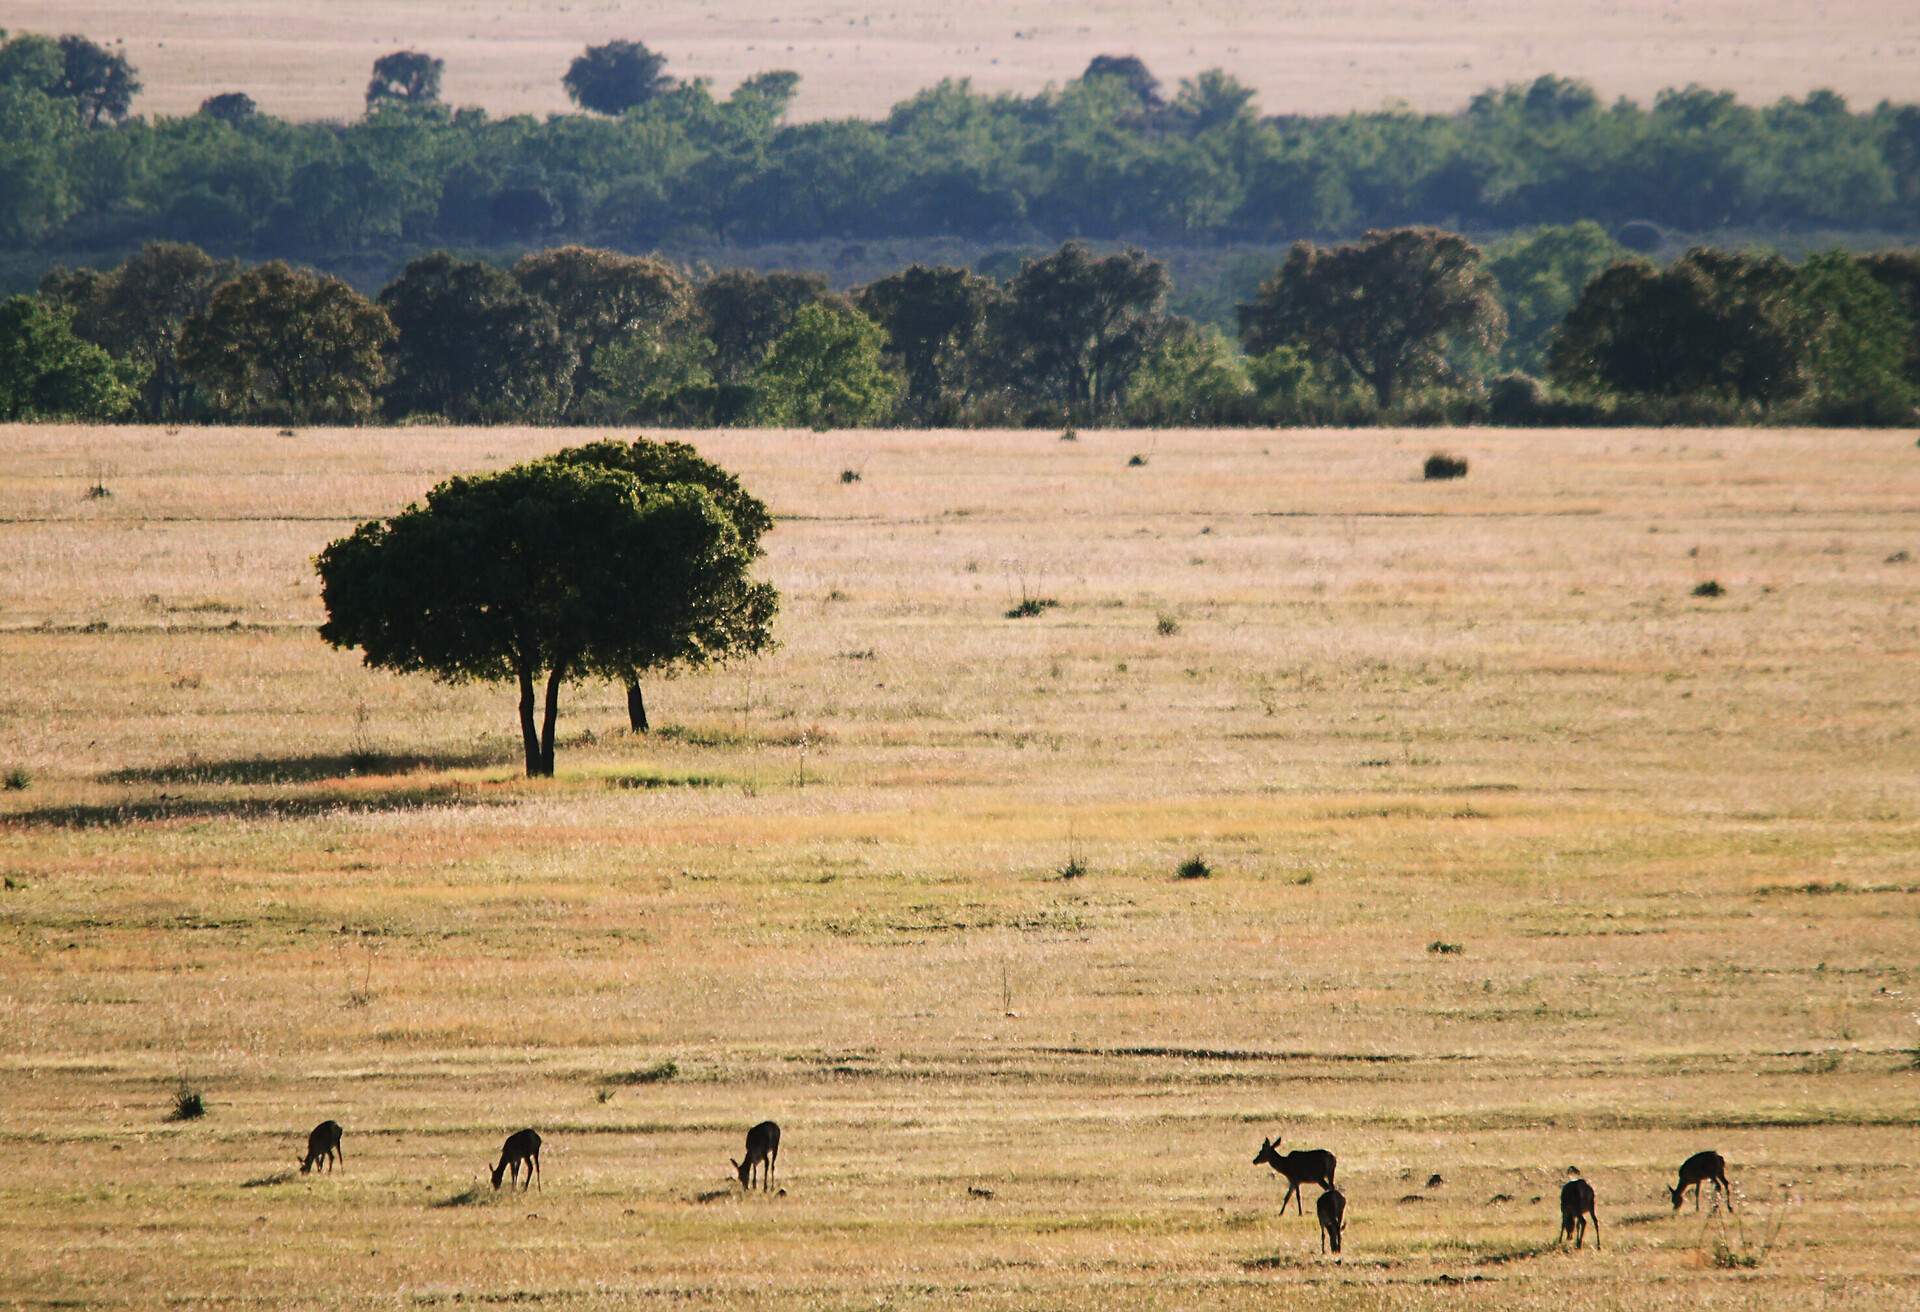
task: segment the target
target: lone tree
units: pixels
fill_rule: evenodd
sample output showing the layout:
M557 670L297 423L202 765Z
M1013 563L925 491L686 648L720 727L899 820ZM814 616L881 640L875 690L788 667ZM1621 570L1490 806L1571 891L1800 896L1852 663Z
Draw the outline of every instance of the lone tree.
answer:
M224 92L204 99L199 109L198 114L237 126L253 119L258 115L258 106L250 96L242 92Z
M516 682L526 775L552 776L560 688L569 678L612 677L681 661L695 664L766 646L778 594L746 578L752 558L733 522L703 488L681 483L649 487L621 469L544 459L480 477L450 479L392 519L369 522L327 547L316 560L328 619L319 632L332 646L360 648L369 667L428 673L453 684L473 680ZM717 633L708 613L716 596L735 600L731 627ZM543 715L536 724L536 684L545 683Z
M1390 406L1401 389L1449 376L1454 352L1472 350L1496 351L1504 339L1506 318L1493 277L1481 267L1479 250L1459 235L1425 226L1367 232L1359 242L1324 248L1305 241L1296 243L1282 267L1260 287L1252 303L1238 307L1242 342L1249 356L1262 356L1280 346L1303 346L1311 357L1344 367L1373 390L1380 407Z
M592 46L573 60L562 82L571 100L587 110L615 116L643 104L672 87L674 81L665 74L666 56L654 53L640 42L618 40L599 46Z
M366 107L369 112L385 105L424 106L439 103L444 60L418 51L396 51L383 56L375 61L365 97Z
M616 470L633 476L645 489L663 489L679 483L703 488L733 524L743 549L755 561L765 554L759 541L774 523L766 504L748 492L735 475L700 456L695 448L686 443L638 438L629 445L610 439L558 451L550 458L558 463ZM698 620L706 635L693 653L652 667L655 672L666 672L675 667L706 663L731 654L757 652L767 644L766 618L772 590L741 575L732 589L716 589L705 597ZM643 669L638 666L624 675L631 731L643 733L650 730L640 679Z
M206 389L218 406L228 414L278 422L359 422L370 416L374 395L387 376L382 351L396 334L388 314L340 280L271 261L219 286L205 311L187 319L179 337L178 362L187 379Z

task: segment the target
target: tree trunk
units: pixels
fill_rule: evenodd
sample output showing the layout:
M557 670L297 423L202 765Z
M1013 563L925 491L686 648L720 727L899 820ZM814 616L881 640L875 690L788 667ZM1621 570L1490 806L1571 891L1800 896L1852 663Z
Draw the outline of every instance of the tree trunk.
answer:
M519 713L525 759L525 772L528 777L537 777L541 774L542 756L540 740L536 730L534 717L535 697L531 667L522 667L518 672L520 691Z
M637 676L630 676L626 685L627 706L630 723L630 730L635 733L647 733L650 728L641 687Z
M550 778L555 773L554 754L554 741L557 718L559 689L565 674L565 662L557 660L549 676L546 691L541 743L540 747L542 774Z

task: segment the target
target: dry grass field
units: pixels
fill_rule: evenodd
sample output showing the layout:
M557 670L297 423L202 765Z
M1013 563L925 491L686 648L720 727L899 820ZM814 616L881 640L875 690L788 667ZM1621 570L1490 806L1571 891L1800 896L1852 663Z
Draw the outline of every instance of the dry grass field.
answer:
M724 91L752 73L786 67L802 74L796 117L871 116L944 77L971 77L978 88L1027 94L1076 75L1098 52L1138 52L1167 83L1217 65L1257 89L1266 113L1330 113L1404 100L1421 109L1452 111L1484 87L1549 73L1588 79L1604 94L1650 99L1660 89L1698 82L1763 102L1828 86L1861 103L1911 99L1920 43L1920 8L1905 0L1849 0L1816 6L1779 0L1621 0L1606 4L1508 0L1421 0L1335 5L1247 0L1089 0L1067 5L1030 0L959 6L916 0L876 7L821 0L724 4L711 0L521 0L507 4L460 0L337 0L236 5L210 0L12 0L0 10L0 24L17 30L82 31L99 40L122 39L148 86L138 105L146 113L192 113L207 95L241 89L273 113L294 117L357 117L372 60L395 48L424 48L446 59L446 98L504 114L567 109L560 81L569 60L589 43L628 37L669 53L676 75L709 77Z
M616 689L570 690L557 780L517 779L511 692L371 673L320 643L312 554L357 519L392 512L449 472L501 465L587 436L536 430L307 431L0 428L0 772L18 772L0 807L0 1306L400 1308L449 1305L1063 1308L1910 1309L1920 1306L1920 812L1920 458L1911 432L1450 432L1473 472L1459 484L1417 480L1436 434L1363 432L698 435L780 513L767 568L784 592L781 652L754 665L650 687L655 734L626 735ZM1313 1218L1275 1215L1283 1181L1250 1159L1267 1133L1337 1152L1350 1221L1343 1261L1319 1255ZM1741 1210L1674 1217L1661 1187L1689 1151L1725 1153ZM782 1121L781 1195L741 1198L725 1164L758 1118ZM544 1190L495 1195L483 1175L505 1134L527 1124L546 1134ZM1596 1186L1604 1249L1558 1251L1556 1192L1571 1165ZM346 1125L342 1173L297 1174L306 1129L326 1116ZM167 1119L181 1080L205 1092L203 1119ZM1059 601L1035 619L1004 616L1023 595Z

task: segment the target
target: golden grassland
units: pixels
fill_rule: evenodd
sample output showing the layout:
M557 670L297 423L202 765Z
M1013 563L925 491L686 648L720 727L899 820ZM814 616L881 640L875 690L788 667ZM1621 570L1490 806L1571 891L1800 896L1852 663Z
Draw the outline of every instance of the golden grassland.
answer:
M584 45L633 38L669 55L675 76L711 78L723 92L754 73L783 68L803 75L795 117L881 116L895 103L947 77L966 77L980 90L1029 94L1077 75L1098 53L1138 53L1168 83L1220 66L1257 90L1267 113L1337 113L1404 101L1421 110L1452 111L1489 86L1550 73L1588 79L1604 94L1649 99L1661 89L1700 83L1763 103L1827 86L1862 104L1912 98L1912 72L1920 47L1920 11L1905 0L1854 0L1817 9L1780 0L1627 0L1605 5L1508 0L1434 0L1368 5L1261 4L1243 0L1113 0L1065 5L1029 0L960 6L918 0L877 8L823 0L721 5L708 0L517 0L512 5L459 0L342 0L238 6L199 0L159 5L131 0L12 0L1 17L13 30L82 31L98 40L123 40L147 86L139 105L146 113L191 114L209 94L245 90L269 111L291 117L357 117L373 59L394 49L419 48L446 59L445 98L500 114L568 109L559 78Z
M374 673L320 643L312 555L358 519L390 513L451 472L504 465L589 435L548 430L317 431L0 428L0 771L24 772L0 808L0 1305L396 1307L441 1304L1087 1307L1910 1308L1920 1304L1920 1004L1914 997L1920 902L1920 458L1911 432L1449 432L1473 472L1458 484L1418 480L1433 433L1317 432L698 434L780 514L766 569L784 592L780 652L746 667L649 685L656 733L628 736L617 689L569 689L557 780L516 779L511 692ZM1313 1219L1275 1216L1283 1181L1250 1158L1268 1133L1337 1152L1351 1223L1343 1261L1319 1256ZM1742 1211L1674 1217L1661 1188L1683 1155L1707 1146L1727 1154ZM782 1121L781 1196L741 1198L725 1177L748 1123ZM505 1134L526 1124L547 1135L543 1191L495 1195L483 1175ZM1605 1249L1559 1252L1555 1201L1569 1165L1595 1184ZM314 1179L293 1172L308 1127L327 1116L346 1125L344 1172ZM205 1092L204 1119L166 1119L181 1079ZM1023 596L1059 601L1036 618L1005 618Z

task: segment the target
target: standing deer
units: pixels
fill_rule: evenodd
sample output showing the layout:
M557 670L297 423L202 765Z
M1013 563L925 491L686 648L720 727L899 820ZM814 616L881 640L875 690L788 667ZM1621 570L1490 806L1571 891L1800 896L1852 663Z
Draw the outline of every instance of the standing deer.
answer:
M1253 1160L1253 1164L1267 1164L1287 1178L1290 1185L1280 1208L1283 1214L1288 1200L1298 1199L1301 1184L1307 1182L1317 1183L1325 1190L1333 1190L1336 1159L1334 1154L1325 1150L1292 1151L1283 1156L1275 1152L1280 1140L1276 1138L1271 1140L1263 1139L1262 1148ZM1296 1213L1304 1215L1303 1202L1296 1202Z
M1595 1207L1595 1195L1591 1185L1582 1178L1575 1176L1564 1184L1561 1192L1560 1203L1562 1221L1561 1242L1573 1239L1577 1250L1582 1247L1588 1219L1592 1220L1597 1250L1601 1247L1600 1228Z
M763 1189L770 1190L780 1142L780 1128L774 1121L766 1121L753 1126L747 1133L744 1161L730 1160L743 1189L751 1189L754 1170L757 1165L763 1166L761 1173Z
M1679 1185L1668 1189L1675 1212L1681 1208L1683 1192L1691 1185L1694 1191L1697 1213L1701 1206L1700 1192L1702 1183L1709 1181L1715 1184L1716 1198L1724 1191L1728 1212L1734 1211L1731 1189L1726 1177L1724 1157L1713 1151L1700 1151L1691 1156L1679 1167Z
M531 1128L513 1133L505 1140L499 1162L491 1168L492 1185L497 1191L501 1186L503 1177L510 1169L512 1183L520 1185L523 1190L533 1184L539 1171L539 1157L542 1144L541 1136ZM523 1163L526 1169L525 1184L520 1183L520 1173Z
M336 1162L344 1164L344 1157L340 1147L344 1129L336 1122L330 1119L320 1123L310 1133L305 1157L300 1168L301 1174L307 1174L317 1163L324 1163L330 1173Z
M1332 1254L1340 1255L1344 1222L1345 1197L1338 1189L1329 1187L1317 1198L1316 1211L1321 1233L1322 1253L1326 1252L1330 1243Z

